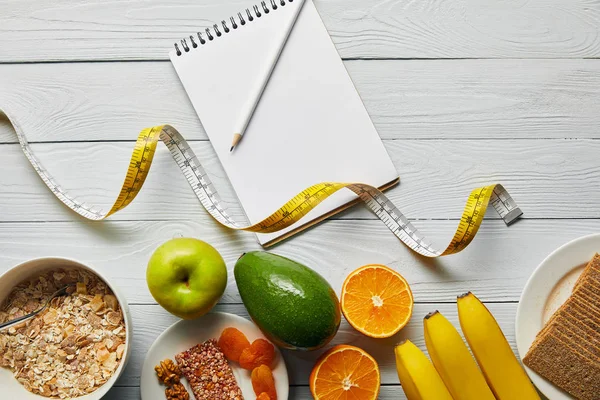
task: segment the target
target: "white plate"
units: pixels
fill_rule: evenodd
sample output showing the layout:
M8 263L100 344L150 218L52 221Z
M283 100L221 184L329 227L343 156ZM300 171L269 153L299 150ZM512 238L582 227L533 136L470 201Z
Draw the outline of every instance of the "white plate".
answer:
M550 317L566 300L570 295L575 282L585 266L597 252L600 253L600 234L594 234L577 239L562 246L552 253L538 266L529 279L522 293L517 311L516 322L516 341L519 354L521 358L525 356L536 336ZM525 368L529 376L538 389L551 400L568 399L574 399L569 395L555 386L527 367Z
M218 339L222 331L228 327L235 327L245 334L250 342L258 338L264 338L260 330L252 322L236 315L226 313L214 312L194 320L180 320L165 330L155 341L146 355L141 376L141 399L146 400L165 400L165 387L159 384L153 367L166 358L174 359L175 355L209 339ZM276 346L276 353L275 367L273 371L278 399L284 400L288 398L289 383L285 362ZM230 362L235 377L245 399L252 399L256 398L251 384L250 371L244 370L236 362ZM193 395L186 381L182 379L183 383L193 399Z

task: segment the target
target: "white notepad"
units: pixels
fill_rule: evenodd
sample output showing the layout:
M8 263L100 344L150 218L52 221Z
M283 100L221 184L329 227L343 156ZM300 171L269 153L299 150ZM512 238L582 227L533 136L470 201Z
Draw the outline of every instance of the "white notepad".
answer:
M242 25L238 15L234 16L238 29L232 29L231 19L224 20L230 32L225 32L222 22L218 24L219 35L211 28L212 40L208 40L206 31L201 32L206 44L201 44L197 34L193 38L197 47L193 47L189 38L179 46L181 56L175 51L170 52L170 58L250 222L255 223L265 218L302 190L318 182L361 182L385 189L398 181L398 175L312 1L306 1L241 142L233 153L229 152L234 126L254 82L266 66L268 55L279 39L286 20L292 17L293 9L299 3L286 1L286 6L280 6L280 0L276 0L277 10L272 10L270 2L257 6L263 16L257 18L253 7L248 7L254 21L249 21L246 9L241 14L246 23ZM261 245L268 246L348 206L357 196L343 189L326 200L293 226L274 234L258 234ZM263 7L269 7L270 13L264 13Z

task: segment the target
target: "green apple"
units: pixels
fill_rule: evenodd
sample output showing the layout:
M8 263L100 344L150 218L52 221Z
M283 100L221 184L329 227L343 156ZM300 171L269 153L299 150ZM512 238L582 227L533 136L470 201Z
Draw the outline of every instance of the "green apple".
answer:
M227 284L227 270L225 262L217 250L207 243L197 239L189 238L176 238L166 242L155 250L149 261L146 273L146 278L149 289L155 300L164 308L171 313L183 319L195 319L205 314L213 308L223 294Z

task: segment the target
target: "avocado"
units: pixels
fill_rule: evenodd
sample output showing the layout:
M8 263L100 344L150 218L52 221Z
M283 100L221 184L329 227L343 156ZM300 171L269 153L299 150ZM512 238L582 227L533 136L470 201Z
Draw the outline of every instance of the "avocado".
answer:
M339 327L341 319L340 305L336 294L327 281L315 271L293 260L269 252L256 251L243 254L236 263L234 270L235 280L243 302L253 320L266 336L280 347L297 350L314 350L327 344L335 335Z

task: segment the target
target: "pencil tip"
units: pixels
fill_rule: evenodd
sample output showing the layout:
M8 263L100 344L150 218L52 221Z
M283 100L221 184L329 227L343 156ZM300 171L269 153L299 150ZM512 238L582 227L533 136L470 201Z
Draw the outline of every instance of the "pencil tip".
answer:
M235 133L233 138L230 150L231 153L240 141L242 136L242 135L238 133Z

